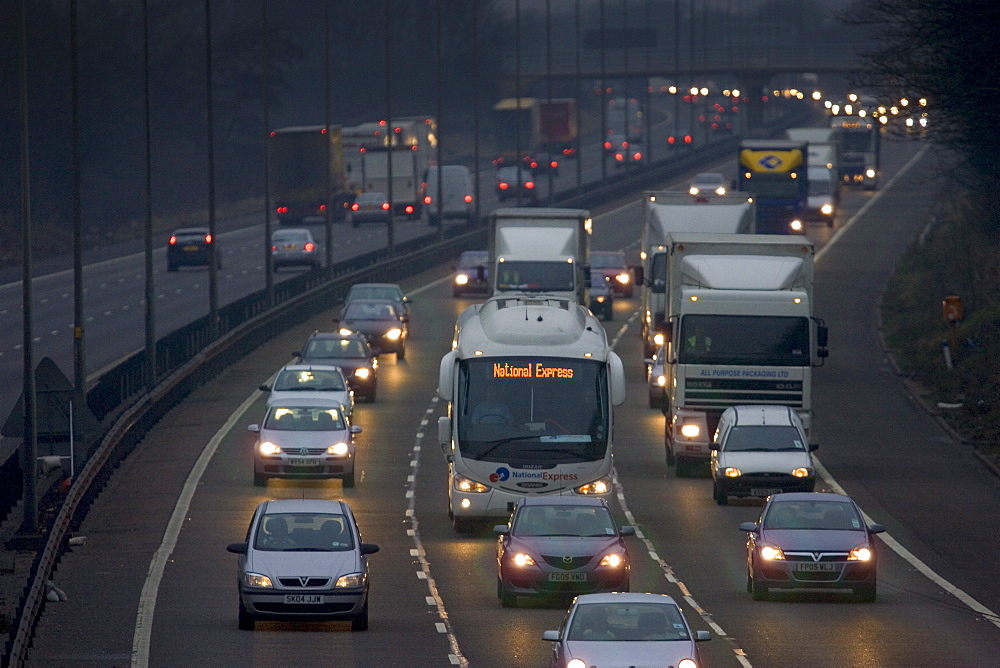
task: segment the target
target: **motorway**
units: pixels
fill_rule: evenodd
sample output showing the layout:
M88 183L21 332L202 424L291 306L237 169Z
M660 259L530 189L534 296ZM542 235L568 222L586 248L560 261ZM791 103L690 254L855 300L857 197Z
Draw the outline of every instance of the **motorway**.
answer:
M262 347L195 392L161 421L111 480L81 528L88 541L64 555L54 579L69 601L46 605L28 661L37 666L324 665L545 665L550 650L540 632L558 626L566 603L525 604L519 609L502 609L495 595L494 539L488 533L456 536L446 516L445 462L435 441L435 423L446 407L435 398L438 360L450 347L454 319L470 301L452 299L446 265L404 283L415 304L406 361L382 358L379 401L357 409L360 477L356 489L344 490L339 482L270 481L266 491L252 486L249 423L258 421L264 400L255 389L286 360L311 329L329 326L330 313L323 313ZM640 532L629 544L633 554L632 590L668 593L681 599L693 628L711 630L714 640L700 645L705 666L994 665L1000 652L1000 603L1000 538L995 531L1000 484L909 398L878 345L875 313L878 295L897 257L918 233L933 199L933 159L913 144L887 144L885 185L879 195L849 191L836 229L810 228L818 247L816 314L831 326L830 358L816 373L816 436L823 475L818 490L847 490L872 519L888 527L880 542L879 597L875 604L854 603L846 594L779 594L767 602L753 602L745 591L744 535L736 525L759 514L760 501L734 501L722 508L713 502L708 478L677 478L664 461L662 414L647 408L635 300L617 300L615 320L605 325L627 367L629 398L616 412L617 513ZM264 499L302 496L344 499L354 508L365 539L382 547L371 559L371 629L353 634L347 623L259 624L255 633L236 629L235 557L224 550L227 543L241 539L254 506ZM594 249L635 248L640 219L638 201L595 211Z

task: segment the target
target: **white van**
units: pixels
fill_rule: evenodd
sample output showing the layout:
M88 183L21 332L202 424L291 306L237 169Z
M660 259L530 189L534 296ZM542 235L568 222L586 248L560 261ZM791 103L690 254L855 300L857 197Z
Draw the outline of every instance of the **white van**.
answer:
M470 223L474 217L473 188L469 169L461 165L444 165L430 167L427 171L422 190L424 208L427 212L428 222L432 225L438 225L439 204L437 200L439 193L439 174L440 178L441 201L440 212L442 218L463 218Z
M839 200L839 180L834 169L824 166L809 166L807 171L808 177L808 200L806 216L808 220L822 221L828 226L833 226Z

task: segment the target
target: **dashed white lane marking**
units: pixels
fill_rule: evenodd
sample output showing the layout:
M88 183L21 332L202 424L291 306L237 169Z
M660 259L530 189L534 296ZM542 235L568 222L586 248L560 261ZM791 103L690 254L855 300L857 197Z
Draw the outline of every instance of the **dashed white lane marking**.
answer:
M419 468L419 455L424 434L437 408L439 399L435 394L432 398L418 429L411 454L410 465L414 472L408 477L406 496L408 503L406 515L411 525L406 534L413 539L415 548L410 551L411 555L417 559L420 565L417 577L425 581L429 589L430 595L426 597L427 604L436 608L440 620L435 622L436 631L447 636L450 651L448 658L451 665L468 666L468 661L461 652L442 597L430 572L430 568L419 532L419 522L415 511L416 481ZM423 286L423 290L430 286Z
M636 535L643 543L652 561L658 565L667 581L677 586L681 593L682 597L688 604L719 637L733 641L718 624L707 611L698 604L684 583L675 576L672 567L658 555L651 541L637 527ZM637 525L636 520L628 506L625 497L623 488L617 476L617 470L613 469L612 476L616 497L629 525ZM637 309L619 329L612 339L611 344L612 350L616 347L620 339L628 330L630 325L641 316ZM733 647L734 654L738 662L745 668L753 668L742 648Z

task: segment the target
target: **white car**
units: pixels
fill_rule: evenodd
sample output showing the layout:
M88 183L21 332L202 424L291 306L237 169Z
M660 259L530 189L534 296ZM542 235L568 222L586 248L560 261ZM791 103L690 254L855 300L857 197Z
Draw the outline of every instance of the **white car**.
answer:
M809 444L800 418L790 407L774 405L743 405L728 408L723 412L712 444L710 465L713 482L713 498L720 505L728 504L728 496L764 498L781 492L813 492L815 484L815 471L811 453L819 446Z
M299 621L350 620L353 631L367 631L369 620L367 555L378 552L380 546L362 542L354 516L349 506L341 501L321 499L285 499L261 502L257 507L243 542L229 544L226 550L239 555L237 577L239 594L238 625L239 630L253 630L256 620Z
M709 194L722 195L726 195L726 182L724 176L719 173L701 173L694 176L689 185L689 193L692 195L704 195Z
M353 436L362 431L360 426L352 425L339 404L328 400L312 399L298 399L285 402L269 404L262 423L248 425L248 431L258 434L254 449L254 486L265 486L268 478L314 479L321 478L340 478L345 488L355 487L355 447Z
M269 392L268 404L280 403L302 399L321 399L342 405L346 416L352 416L354 407L354 394L341 368L333 365L305 364L289 364L281 368L270 385L263 384L258 388L263 392Z
M697 644L712 639L709 631L691 629L676 601L666 594L614 592L578 595L573 601L559 629L543 631L542 639L553 643L550 665L585 668L589 666L675 666L679 668L696 668L701 665Z

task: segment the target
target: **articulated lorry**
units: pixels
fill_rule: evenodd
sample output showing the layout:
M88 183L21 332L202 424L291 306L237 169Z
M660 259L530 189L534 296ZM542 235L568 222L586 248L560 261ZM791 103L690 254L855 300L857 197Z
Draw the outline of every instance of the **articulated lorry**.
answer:
M494 211L489 218L489 248L491 287L492 295L515 294L542 294L575 302L585 306L589 306L589 258L592 221L589 211L580 209L542 208L502 208Z
M805 234L804 218L808 202L808 147L805 141L754 139L740 141L738 152L738 189L753 194L757 207L757 232L772 234Z
M669 249L668 245L671 233L700 232L718 234L751 234L755 232L755 204L746 193L732 192L722 196L693 196L687 193L671 191L650 191L644 193L643 223L640 249L642 268L635 283L643 285L641 310L642 318L641 333L644 343L644 358L650 358L663 342L663 328L668 292L667 262Z
M779 235L732 235L671 233L668 243L668 299L664 330L667 342L664 364L665 384L665 443L667 463L675 464L678 476L689 475L692 467L709 461L710 447L719 418L727 407L740 404L771 404L789 406L799 415L808 435L812 424L812 367L821 365L827 355L827 330L822 320L813 316L813 277L814 247L810 240Z
M439 370L438 395L449 404L447 415L438 419L438 437L448 465L448 513L457 532L469 531L482 519L506 520L519 499L535 495L609 498L612 493L613 408L625 401L625 375L621 360L610 346L604 329L584 305L546 295L500 295L464 309L456 324L453 349L443 356Z
M333 219L343 219L345 206L354 196L347 184L340 127L316 125L287 127L271 130L268 140L268 176L272 208L280 224L300 224L307 221L318 222L325 219L328 205Z

